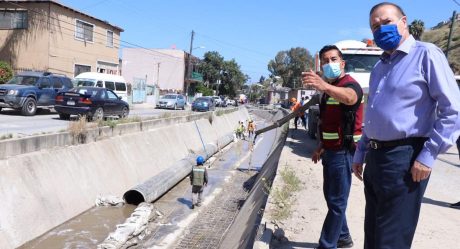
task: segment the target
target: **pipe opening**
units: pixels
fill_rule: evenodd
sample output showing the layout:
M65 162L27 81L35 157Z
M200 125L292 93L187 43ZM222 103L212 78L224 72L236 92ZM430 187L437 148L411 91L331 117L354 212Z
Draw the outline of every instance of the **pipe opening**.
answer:
M136 205L140 204L140 203L145 201L145 199L143 195L139 191L135 190L129 190L123 195L124 201L125 199L126 203Z

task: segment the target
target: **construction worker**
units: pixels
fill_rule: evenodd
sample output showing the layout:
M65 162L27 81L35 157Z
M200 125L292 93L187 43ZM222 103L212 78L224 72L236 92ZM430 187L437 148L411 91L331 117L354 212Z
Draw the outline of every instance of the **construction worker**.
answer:
M328 209L327 215L323 224L318 248L349 248L353 246L353 241L346 220L346 210L348 198L350 192L352 173L351 169L353 156L356 146L356 142L362 134L362 124L363 106L362 102L363 94L362 89L355 79L345 73L345 61L340 50L335 46L329 45L322 48L319 53L323 74L323 78L312 71L302 73L302 81L306 87L311 87L323 93L320 104L320 121L319 130L320 144L312 156L314 164L322 159L323 171L323 190Z
M248 136L250 139L253 134L254 136L255 127L256 129L255 124L252 119L249 119L248 122L247 128Z
M237 138L242 139L244 139L244 130L245 132L244 122L242 121L238 121L238 125L235 131Z
M297 130L298 123L299 117L301 120L306 130L306 123L305 116L303 112L300 112L295 116L294 120L295 130ZM297 101L297 99L293 97L292 99L291 97L291 102L294 104L291 106L291 110L294 112L298 110L301 106L301 103Z
M191 208L194 209L195 206L200 206L202 198L201 197L204 187L207 185L208 181L208 176L206 168L203 166L204 162L204 158L202 156L198 156L196 159L196 166L193 167L192 170L190 177L192 188L192 204Z

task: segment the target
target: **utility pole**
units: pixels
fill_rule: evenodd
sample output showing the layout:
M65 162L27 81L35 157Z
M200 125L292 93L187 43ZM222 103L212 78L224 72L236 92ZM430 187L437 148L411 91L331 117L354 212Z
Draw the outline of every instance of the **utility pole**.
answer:
M191 64L192 56L193 44L194 36L195 32L192 30L191 36L189 53L188 57L187 66L185 72L184 78L185 90L184 88L186 97L188 98L188 93L190 81L191 75ZM187 101L189 100L187 98Z
M453 14L451 21L451 25L449 33L447 45L446 52L446 58L448 58L448 54L450 49L451 39L452 41L452 36L453 32L456 19L456 11L454 11Z
M160 70L160 64L162 63L158 62L157 65L157 86L159 86L159 82Z

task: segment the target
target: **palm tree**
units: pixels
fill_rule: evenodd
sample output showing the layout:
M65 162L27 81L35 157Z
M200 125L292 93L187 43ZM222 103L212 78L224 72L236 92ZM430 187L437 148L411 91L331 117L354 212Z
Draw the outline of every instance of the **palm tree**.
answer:
M410 34L412 34L416 40L420 40L421 37L423 33L425 28L424 27L424 22L421 20L417 20L416 18L409 26L409 30Z

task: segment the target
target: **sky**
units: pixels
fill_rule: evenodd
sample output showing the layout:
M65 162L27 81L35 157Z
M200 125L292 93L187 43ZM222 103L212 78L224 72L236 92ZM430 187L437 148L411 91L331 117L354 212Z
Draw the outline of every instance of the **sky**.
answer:
M275 57L278 52L295 47L304 47L314 54L323 46L347 39L360 40L373 37L369 29L369 10L380 1L370 0L255 0L202 0L196 1L174 0L59 0L62 4L108 22L124 29L121 34L122 46L139 47L155 49L164 48L173 48L189 51L192 29L195 33L192 55L202 58L205 52L216 51L227 60L235 59L243 73L250 76L249 82L258 82L261 76L268 77L270 73L267 69L268 62ZM409 23L416 19L424 21L426 28L431 28L440 22L451 18L454 11L460 12L460 0L399 0L392 2L401 6L407 15Z

